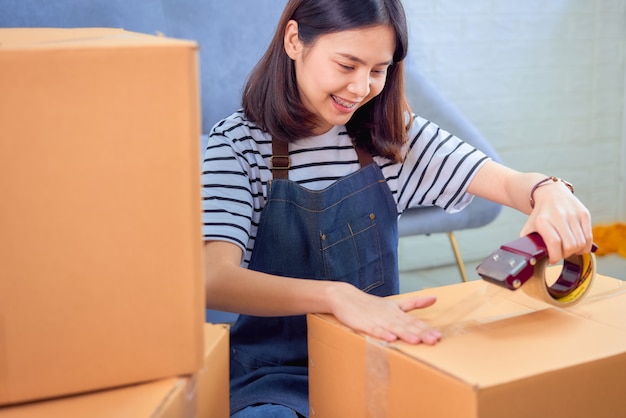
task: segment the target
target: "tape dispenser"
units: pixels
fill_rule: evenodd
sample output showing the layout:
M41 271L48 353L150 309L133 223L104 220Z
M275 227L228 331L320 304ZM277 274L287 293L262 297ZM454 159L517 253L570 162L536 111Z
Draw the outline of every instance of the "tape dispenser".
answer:
M525 293L532 297L539 299L556 306L572 306L584 298L590 288L595 277L596 267L596 261L594 253L598 248L594 244L590 253L571 256L563 260L562 270L554 283L548 284L546 280L546 269L548 262L548 253L542 237L537 233L532 233L503 245L484 260L476 268L477 273L486 281L511 290L522 288Z

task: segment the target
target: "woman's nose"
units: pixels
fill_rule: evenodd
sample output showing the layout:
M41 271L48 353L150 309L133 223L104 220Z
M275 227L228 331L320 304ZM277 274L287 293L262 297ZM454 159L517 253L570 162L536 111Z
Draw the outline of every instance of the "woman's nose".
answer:
M348 86L348 91L361 98L367 97L370 91L371 80L369 71L357 71Z

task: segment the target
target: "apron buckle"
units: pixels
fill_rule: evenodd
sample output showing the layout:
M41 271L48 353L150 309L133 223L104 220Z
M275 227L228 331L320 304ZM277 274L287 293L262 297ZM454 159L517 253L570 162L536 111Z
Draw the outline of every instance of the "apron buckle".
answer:
M290 157L287 155L274 155L270 157L270 161L271 169L273 170L277 169L278 170L288 170L291 168L291 164Z

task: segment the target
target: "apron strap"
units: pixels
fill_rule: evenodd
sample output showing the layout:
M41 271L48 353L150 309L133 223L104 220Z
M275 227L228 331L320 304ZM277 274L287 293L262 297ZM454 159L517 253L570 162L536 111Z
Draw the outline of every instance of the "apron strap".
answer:
M374 161L372 155L364 149L354 144L356 152L357 152L358 158L361 168L363 168L373 163Z
M291 163L288 151L288 142L277 140L272 140L272 155L270 158L270 167L274 179L288 179L288 172L291 166ZM361 169L374 162L371 154L360 147L355 145L355 148Z
M270 158L270 166L272 173L274 179L288 179L288 170L290 169L291 163L288 151L288 142L283 141L279 140L272 140L272 155Z

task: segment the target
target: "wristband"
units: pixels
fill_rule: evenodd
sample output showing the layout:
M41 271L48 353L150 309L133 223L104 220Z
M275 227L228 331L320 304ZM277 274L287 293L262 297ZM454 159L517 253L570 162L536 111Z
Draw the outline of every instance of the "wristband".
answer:
M550 176L540 181L533 186L530 193L530 205L533 209L535 205L534 194L536 189L545 184L549 181L556 182L561 182L574 194L574 188L572 184L560 178L554 176Z

